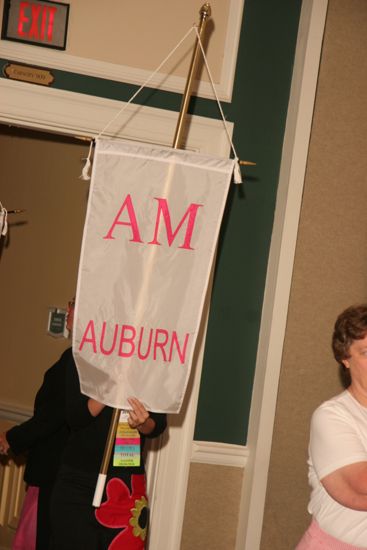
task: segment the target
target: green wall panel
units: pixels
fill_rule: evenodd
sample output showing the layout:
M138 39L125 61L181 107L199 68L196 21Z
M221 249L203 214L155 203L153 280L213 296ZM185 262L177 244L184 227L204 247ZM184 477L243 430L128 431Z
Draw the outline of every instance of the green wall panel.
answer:
M240 444L246 443L248 422L269 248L272 230L282 148L301 5L301 1L285 0L274 2L270 0L245 0L245 5L233 100L226 110L229 119L235 122L234 140L239 158L256 162L258 166L245 169L245 184L240 188L232 188L222 232L216 269L204 361L195 434L195 439Z

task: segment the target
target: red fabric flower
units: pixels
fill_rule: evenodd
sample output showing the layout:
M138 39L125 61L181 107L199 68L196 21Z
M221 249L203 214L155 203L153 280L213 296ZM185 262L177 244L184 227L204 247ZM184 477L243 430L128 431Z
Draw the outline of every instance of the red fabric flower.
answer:
M145 491L145 475L132 475L131 482L132 492L120 478L112 478L108 483L106 488L107 500L95 511L95 515L98 522L103 525L110 528L124 528L113 540L109 547L109 550L143 550L146 535L147 521L147 501Z

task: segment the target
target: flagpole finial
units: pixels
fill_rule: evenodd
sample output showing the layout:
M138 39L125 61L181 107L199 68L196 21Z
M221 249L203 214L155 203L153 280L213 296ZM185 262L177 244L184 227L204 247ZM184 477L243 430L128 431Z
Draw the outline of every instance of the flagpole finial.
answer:
M201 7L200 12L200 13L202 16L209 17L211 16L211 7L209 3L206 3Z

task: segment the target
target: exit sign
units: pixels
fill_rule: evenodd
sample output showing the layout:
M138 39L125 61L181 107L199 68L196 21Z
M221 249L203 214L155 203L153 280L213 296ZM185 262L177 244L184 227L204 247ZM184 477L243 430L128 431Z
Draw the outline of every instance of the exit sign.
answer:
M66 46L67 29L69 12L69 5L61 2L29 0L5 0L3 14L2 39L16 41L41 46L65 50Z

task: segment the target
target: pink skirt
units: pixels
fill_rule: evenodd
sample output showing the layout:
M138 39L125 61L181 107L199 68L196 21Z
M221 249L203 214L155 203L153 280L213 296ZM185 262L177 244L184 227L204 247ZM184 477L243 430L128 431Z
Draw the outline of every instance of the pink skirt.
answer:
M316 521L313 519L311 524L294 550L367 550L367 547L358 547L338 540L321 529Z
M36 546L37 515L37 510L39 487L29 486L26 493L18 525L12 545L12 550L34 550Z

